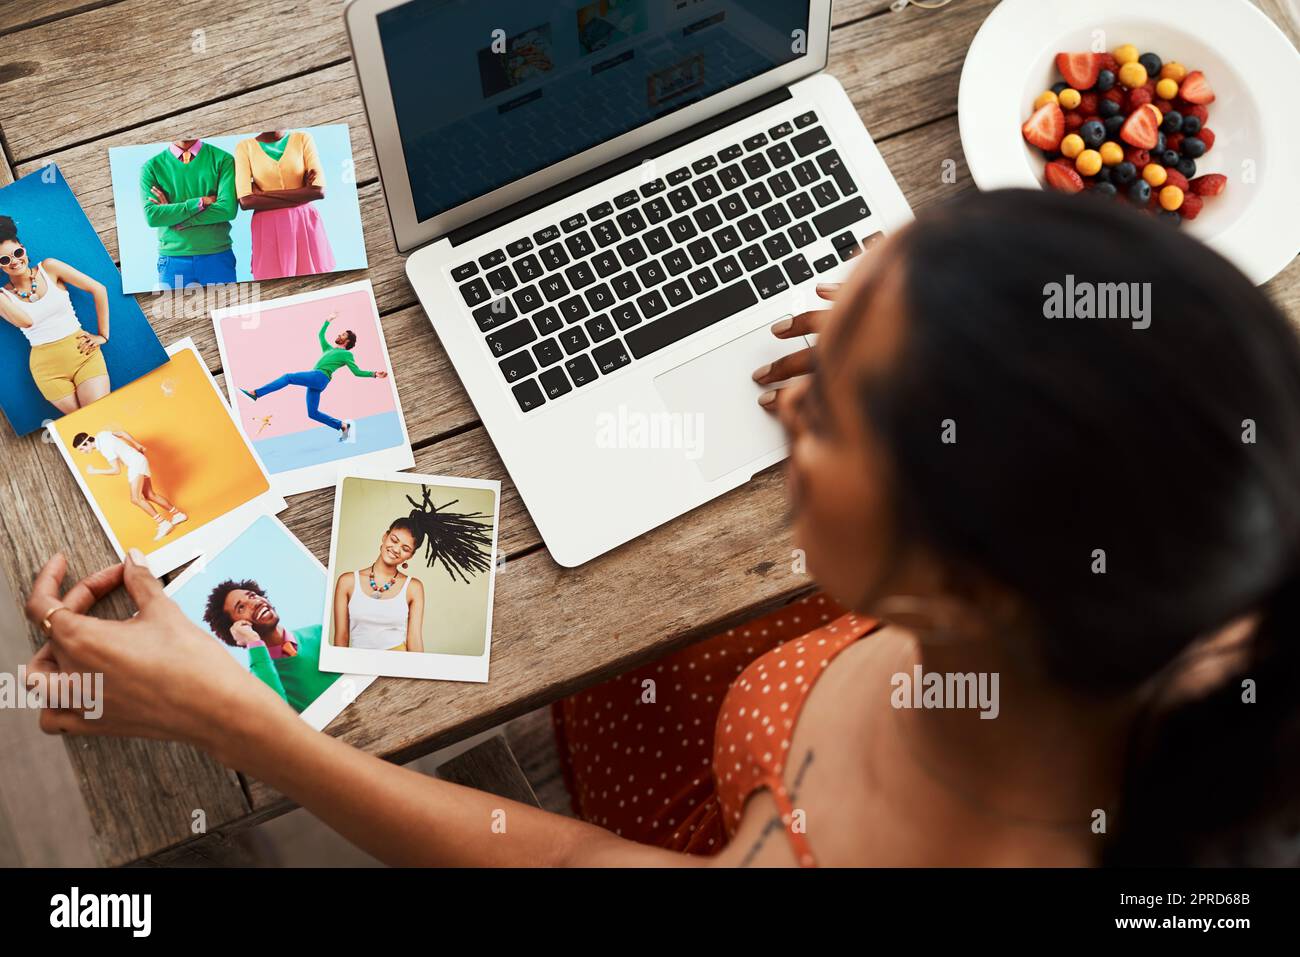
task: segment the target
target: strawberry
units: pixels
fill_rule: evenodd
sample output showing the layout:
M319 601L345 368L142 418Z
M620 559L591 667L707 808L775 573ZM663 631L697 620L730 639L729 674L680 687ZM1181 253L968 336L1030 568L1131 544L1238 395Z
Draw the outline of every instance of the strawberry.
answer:
M1070 163L1063 161L1053 161L1045 166L1045 176L1049 186L1059 191L1069 193L1076 193L1084 190L1084 184L1082 179Z
M1076 111L1068 111L1064 114L1065 126L1065 132L1075 132L1084 124L1084 117Z
M1215 94L1201 71L1193 71L1184 78L1179 90L1179 95L1185 100L1193 104L1202 105L1214 102Z
M1095 86L1101 67L1101 56L1087 51L1086 53L1058 53L1055 61L1058 70L1067 83L1073 88L1081 92Z
M1197 135L1205 143L1206 153L1212 148L1217 138L1213 131L1207 127L1203 127Z
M1100 68L1118 74L1120 67L1119 63L1113 55L1108 53L1099 54L1100 60Z
M1204 199L1200 196L1193 193L1185 195L1183 203L1179 211L1184 221L1190 221L1195 219L1201 212L1204 204Z
M1191 180L1190 187L1193 193L1201 197L1210 196L1217 196L1223 192L1226 187L1227 177L1221 174L1206 174Z
M1065 132L1065 118L1059 105L1054 102L1048 102L1038 109L1026 122L1022 128L1023 135L1030 144L1044 150L1057 150Z
M1165 185L1169 185L1176 186L1186 194L1189 192L1189 184L1187 179L1176 169L1172 168L1168 168L1166 172L1167 174Z
M1098 94L1090 92L1081 93L1080 103L1077 108L1079 112L1087 116L1095 115L1098 111Z
M1151 162L1150 156L1148 150L1130 146L1125 148L1124 153L1125 159L1133 164L1139 171Z
M1126 143L1144 150L1151 150L1158 144L1159 122L1155 108L1148 105L1135 110L1125 122L1120 131L1120 138Z
M1166 139L1166 145L1167 149L1172 150L1176 152L1180 151L1182 143L1185 138L1184 134L1180 133L1169 134Z
M1130 91L1128 97L1128 112L1134 112L1153 101L1153 97L1150 91L1146 90L1145 87L1139 87Z

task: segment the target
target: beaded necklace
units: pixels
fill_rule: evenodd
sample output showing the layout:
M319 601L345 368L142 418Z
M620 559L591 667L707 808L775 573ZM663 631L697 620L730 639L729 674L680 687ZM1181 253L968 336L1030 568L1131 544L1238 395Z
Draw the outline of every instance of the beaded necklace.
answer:
M26 292L21 292L14 289L15 294L21 299L26 300L30 300L32 296L36 294L37 290L37 269L33 267L30 270L29 280L31 288Z
M372 564L369 571L369 586L373 592L387 592L397 581L399 576L395 574L394 578L381 586L377 582L374 573L374 565Z

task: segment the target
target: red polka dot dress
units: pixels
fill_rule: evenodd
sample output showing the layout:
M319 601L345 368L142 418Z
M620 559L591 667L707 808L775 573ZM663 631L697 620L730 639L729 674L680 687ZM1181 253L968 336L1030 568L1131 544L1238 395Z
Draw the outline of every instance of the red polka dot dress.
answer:
M802 865L815 863L801 832L788 826L793 812L782 778L791 738L805 697L835 655L877 627L874 621L846 614L826 595L816 594L797 601L763 617L690 646L664 658L555 704L553 714L560 760L576 815L630 839L682 852L710 855L721 851L740 822L745 801L758 788L770 789L787 824L786 830Z

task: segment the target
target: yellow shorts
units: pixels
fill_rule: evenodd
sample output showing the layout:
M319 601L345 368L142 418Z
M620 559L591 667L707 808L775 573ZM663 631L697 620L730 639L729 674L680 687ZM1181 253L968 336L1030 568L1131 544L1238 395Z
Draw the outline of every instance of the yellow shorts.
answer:
M54 342L32 347L29 362L30 371L37 388L45 399L52 402L64 399L73 394L78 386L96 377L108 375L101 347L86 355L82 354L78 346L79 334L75 333Z

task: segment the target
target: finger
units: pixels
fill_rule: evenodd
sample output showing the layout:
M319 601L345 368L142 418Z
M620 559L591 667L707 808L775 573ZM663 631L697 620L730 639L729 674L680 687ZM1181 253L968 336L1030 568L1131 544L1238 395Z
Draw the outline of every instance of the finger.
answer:
M96 603L123 583L123 565L119 563L100 570L82 579L63 597L63 604L79 614L85 613Z
M814 351L809 347L779 358L773 362L753 372L753 380L762 385L780 382L795 376L807 374L814 368L815 362Z
M141 612L147 611L148 607L158 600L165 597L162 584L152 573L142 552L134 548L129 551L123 570L123 579L128 593Z
M828 301L835 301L842 287L841 283L819 283L816 288L817 294L822 298Z
M818 334L823 330L830 310L822 309L805 312L795 316L787 316L772 325L770 330L776 338L787 339L796 338L801 336Z
M47 734L98 735L113 733L101 721L88 719L75 710L47 708L41 711L39 722L40 730Z
M55 553L38 572L34 580L25 611L29 620L35 624L41 624L50 609L61 604L60 591L62 582L67 570L67 562L63 553Z

